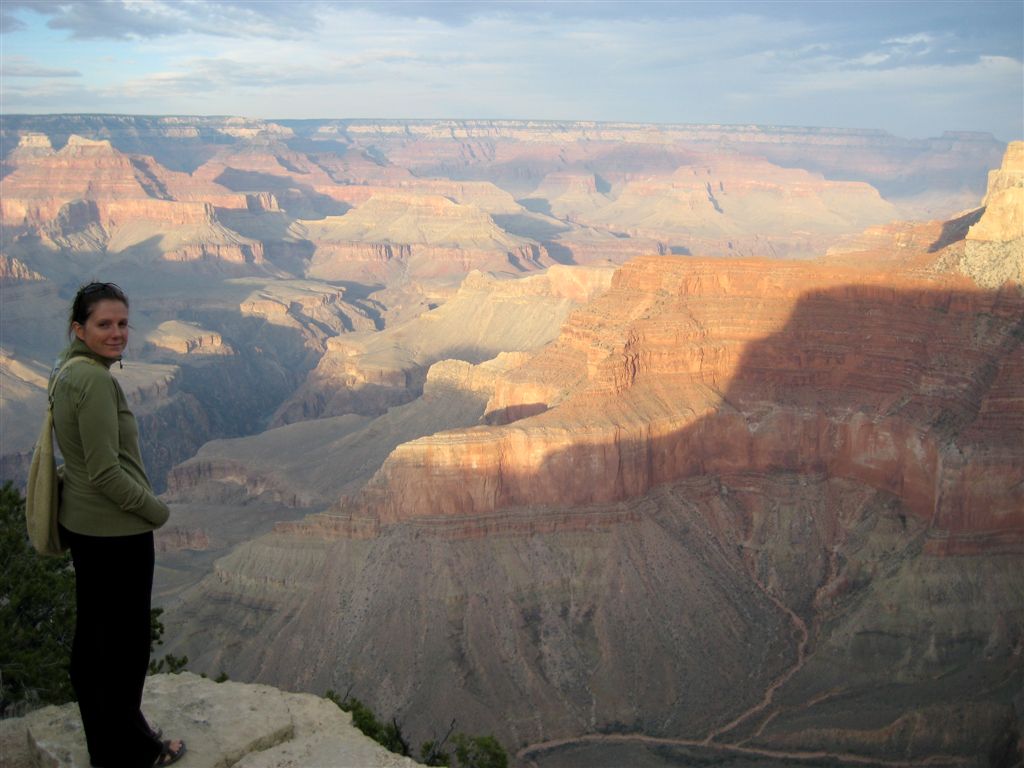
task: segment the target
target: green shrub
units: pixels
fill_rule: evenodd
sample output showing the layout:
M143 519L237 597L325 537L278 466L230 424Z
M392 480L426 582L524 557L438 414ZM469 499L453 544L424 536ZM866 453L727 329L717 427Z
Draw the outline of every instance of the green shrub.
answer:
M0 586L0 716L17 714L45 704L58 704L75 700L68 674L75 619L75 589L74 574L69 555L56 558L38 556L28 541L24 513L24 499L9 480L0 489L0 572L4 573Z
M493 736L471 736L461 733L454 734L453 741L457 763L453 765L452 756L445 748L445 744L454 729L455 723L454 719L448 732L440 741L429 740L420 746L419 756L425 766L452 766L456 768L508 768L508 753ZM395 717L389 723L382 725L371 710L360 700L349 695L339 696L332 688L323 695L345 711L351 713L353 725L366 735L391 751L406 756L410 756L410 748Z
M149 666L149 675L164 673L176 674L183 671L188 662L188 656L177 657L172 654L167 654L159 659L151 659ZM161 644L165 628L160 619L164 609L154 607L151 611L151 622L150 633L151 645L150 650L151 656L155 651L155 647Z
M454 736L455 752L459 768L508 768L508 756L505 750L495 738L491 736L472 737L459 733Z

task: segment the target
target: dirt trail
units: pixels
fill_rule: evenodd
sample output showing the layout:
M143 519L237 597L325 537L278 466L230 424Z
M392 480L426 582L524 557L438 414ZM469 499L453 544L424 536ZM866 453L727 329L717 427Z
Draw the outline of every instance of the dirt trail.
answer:
M791 609L778 598L751 572L752 579L765 596L781 611L787 615L798 633L800 638L797 646L797 658L793 665L778 678L769 685L759 703L750 708L728 723L712 731L707 735L702 743L709 746L714 739L731 730L743 722L766 709L772 702L775 692L798 672L806 662L806 650L810 635L806 623Z
M770 749L747 746L743 743L730 743L715 740L742 723L768 709L777 690L787 683L806 664L806 650L812 633L806 622L782 601L757 577L752 563L748 563L749 574L762 593L781 611L788 616L799 637L796 662L768 686L759 702L722 726L715 729L702 739L681 739L646 736L642 734L592 734L531 744L516 752L517 763L538 768L531 755L566 746L591 743L598 744L633 743L657 746L693 747L781 760L835 760L850 765L876 766L880 768L964 768L974 763L961 757L937 755L917 759L891 760L855 754L820 750L800 751ZM817 591L819 596L837 574L838 568L834 548L830 554L828 574ZM770 714L761 725L759 732L774 714ZM822 697L827 698L832 691Z
M584 736L555 740L528 745L515 753L518 763L538 768L537 763L529 755L571 745L590 743L635 743L659 746L694 747L732 753L783 760L794 760L829 759L852 765L875 766L882 768L964 768L974 764L966 759L950 756L932 756L915 760L890 760L853 754L817 750L813 751L792 751L776 750L701 740L652 737L639 734L589 734Z

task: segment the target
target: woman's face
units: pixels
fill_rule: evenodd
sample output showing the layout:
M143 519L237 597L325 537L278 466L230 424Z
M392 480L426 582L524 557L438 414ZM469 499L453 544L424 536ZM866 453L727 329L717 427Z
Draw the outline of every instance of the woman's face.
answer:
M72 327L77 337L84 342L91 351L105 358L117 359L121 357L126 346L129 334L128 315L128 307L122 302L115 299L102 299L93 306L90 314L84 324L74 323Z

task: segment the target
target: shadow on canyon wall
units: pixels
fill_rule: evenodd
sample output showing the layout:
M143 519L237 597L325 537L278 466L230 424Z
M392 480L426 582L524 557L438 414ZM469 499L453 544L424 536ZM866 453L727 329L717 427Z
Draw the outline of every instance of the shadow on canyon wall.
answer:
M619 394L586 395L611 418L589 427L563 423L557 406L532 421L514 421L492 439L514 457L518 440L542 450L551 430L562 433L539 464L517 470L514 460L461 470L437 466L438 474L416 485L424 495L438 490L434 503L417 504L416 514L428 517L489 514L507 507L574 506L613 503L644 494L657 485L688 477L725 472L818 472L853 479L902 498L919 517L930 518L951 493L975 515L965 527L977 524L983 497L992 508L991 523L1024 533L1024 503L1016 446L1024 422L1016 373L1024 337L1024 299L1016 287L988 293L950 289L904 290L888 285L847 285L809 292L797 300L782 329L745 347L728 382L719 366L702 363L722 351L710 330L699 371L673 360L672 339L644 339L645 329L637 324L638 341L625 351L614 375ZM696 421L685 416L687 406L671 402L655 405L653 421L630 416L631 402L643 414L647 390L655 397L711 396L711 401L692 405L708 412ZM531 416L545 410L544 403L523 403L486 417L493 422ZM991 463L983 488L955 492L954 464L966 484L979 481ZM408 519L400 504L381 513L385 521ZM1010 472L1001 484L998 472ZM531 437L534 424L542 435ZM384 473L389 486L396 479Z
M937 252L954 242L964 239L969 228L978 222L985 212L986 208L982 207L945 222L939 238L929 246L928 252L933 253Z
M214 179L215 182L235 192L270 192L277 196L282 205L286 210L296 205L296 199L301 197L313 215L304 215L303 218L314 219L321 219L331 216L341 216L351 209L350 205L318 192L310 186L297 183L294 178L253 171L246 171L228 167ZM277 161L285 165L286 169L296 171L286 165L282 157L277 156Z

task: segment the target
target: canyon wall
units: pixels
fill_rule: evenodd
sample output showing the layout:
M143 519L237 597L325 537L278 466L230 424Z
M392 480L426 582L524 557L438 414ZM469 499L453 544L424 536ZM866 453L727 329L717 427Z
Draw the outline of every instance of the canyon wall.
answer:
M939 223L880 230L852 250L816 262L640 257L617 269L609 289L568 315L556 339L487 380L486 424L442 432L399 444L360 493L236 549L169 611L180 630L175 647L246 678L317 688L353 684L372 687L374 704L400 712L412 730L430 731L442 705L520 749L520 758L551 766L609 749L649 744L682 754L759 756L766 760L830 759L838 765L898 759L968 765L1012 737L1021 714L1014 702L1022 684L1024 522L1021 357L1024 340L1024 296L1018 283L986 291L943 266L962 241L931 249L949 229Z
M1011 142L1000 168L990 172L988 190L983 204L984 210L979 220L967 231L964 254L958 265L960 270L985 287L997 288L1007 281L1019 283L1024 282L1024 142Z

